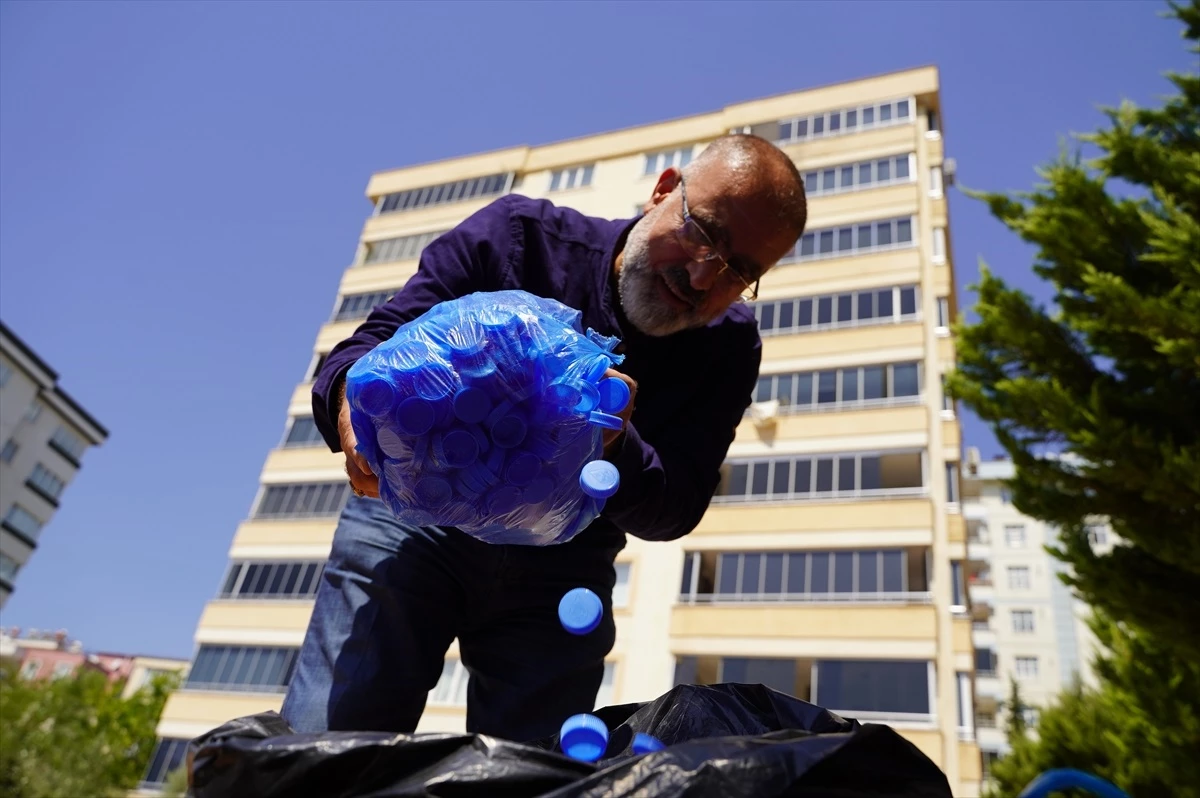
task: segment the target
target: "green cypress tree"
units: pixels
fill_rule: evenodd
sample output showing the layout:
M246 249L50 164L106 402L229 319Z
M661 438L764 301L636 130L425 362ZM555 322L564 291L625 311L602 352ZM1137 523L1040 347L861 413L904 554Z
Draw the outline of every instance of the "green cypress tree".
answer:
M994 215L1037 250L1033 271L1053 287L1054 309L1043 308L981 266L976 322L958 325L959 366L948 378L948 390L989 424L1014 461L1013 502L1024 513L1059 527L1062 539L1053 552L1073 567L1069 581L1084 600L1118 621L1135 625L1180 659L1200 660L1200 73L1166 75L1178 91L1158 108L1138 108L1129 103L1105 110L1110 126L1080 139L1099 152L1091 161L1064 153L1039 172L1043 182L1032 191L1015 195L979 192ZM1170 6L1193 53L1200 53L1200 1ZM1088 540L1086 525L1097 516L1107 518L1121 541L1109 554L1095 554Z

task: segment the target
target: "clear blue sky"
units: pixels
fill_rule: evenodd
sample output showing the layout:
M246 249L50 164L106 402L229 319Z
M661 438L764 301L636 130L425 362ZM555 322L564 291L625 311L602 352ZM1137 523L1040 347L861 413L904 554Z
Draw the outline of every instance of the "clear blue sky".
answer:
M301 378L369 209L362 192L373 171L496 148L540 143L716 109L728 103L925 64L941 67L948 154L958 159L961 183L992 190L1026 188L1034 181L1033 165L1055 154L1061 135L1097 127L1097 105L1128 98L1147 104L1169 89L1160 72L1191 65L1176 22L1160 19L1158 2L890 2L873 3L463 3L1 2L0 19L0 316L62 375L62 385L112 431L106 446L90 452L3 614L4 625L67 629L92 649L190 656L195 623L222 576L233 530L248 513L264 458L281 437L288 398ZM972 282L982 255L1007 279L1033 288L1029 252L975 202L950 195L959 285ZM994 452L988 432L970 419L966 439Z

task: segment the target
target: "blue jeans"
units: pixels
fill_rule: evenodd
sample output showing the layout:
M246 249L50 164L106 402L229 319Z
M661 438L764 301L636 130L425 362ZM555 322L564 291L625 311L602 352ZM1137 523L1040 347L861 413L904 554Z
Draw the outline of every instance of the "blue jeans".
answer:
M423 712L428 692L438 683L448 645L457 637L462 661L469 674L466 730L522 742L554 733L569 715L592 710L603 675L603 660L616 639L610 599L615 581L614 548L589 546L584 536L563 545L544 547L486 544L454 528L407 526L396 520L380 500L351 497L340 518L313 612L281 712L295 731L358 730L413 732ZM569 589L582 586L595 591L606 608L602 624L589 635L575 636L562 629L557 616L558 601Z

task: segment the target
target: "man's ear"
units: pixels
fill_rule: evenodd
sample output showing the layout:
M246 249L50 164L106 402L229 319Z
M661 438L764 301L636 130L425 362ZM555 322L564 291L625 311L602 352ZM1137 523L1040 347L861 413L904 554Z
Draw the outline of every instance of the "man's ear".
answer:
M679 184L681 176L680 170L676 167L669 167L660 174L654 188L651 197L643 207L643 213L647 212L667 198Z

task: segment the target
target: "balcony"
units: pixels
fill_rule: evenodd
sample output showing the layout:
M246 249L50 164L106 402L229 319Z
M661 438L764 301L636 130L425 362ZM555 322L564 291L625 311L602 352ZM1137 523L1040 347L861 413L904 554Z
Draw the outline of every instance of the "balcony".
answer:
M842 532L872 530L898 530L924 533L932 542L933 506L927 497L906 498L900 497L852 501L755 501L716 503L709 508L692 536L731 535L743 536L752 530L760 534L803 534L807 532Z
M928 641L936 635L936 613L931 605L919 603L906 605L818 604L747 604L677 605L672 611L671 632L672 638L792 638L799 634L815 639L880 640Z

